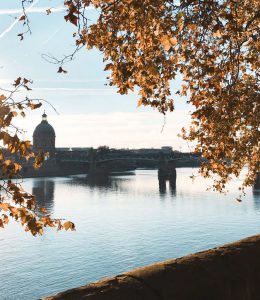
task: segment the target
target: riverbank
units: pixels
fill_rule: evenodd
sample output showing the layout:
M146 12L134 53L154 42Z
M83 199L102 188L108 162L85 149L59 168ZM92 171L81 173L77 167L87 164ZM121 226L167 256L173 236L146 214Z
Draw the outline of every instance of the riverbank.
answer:
M96 300L171 300L228 300L232 299L241 300L252 300L259 299L260 295L260 235L256 235L242 240L209 250L200 252L180 258L162 262L141 268L113 277L106 278L91 284L63 292L47 298L42 298L45 300L79 300L83 299Z

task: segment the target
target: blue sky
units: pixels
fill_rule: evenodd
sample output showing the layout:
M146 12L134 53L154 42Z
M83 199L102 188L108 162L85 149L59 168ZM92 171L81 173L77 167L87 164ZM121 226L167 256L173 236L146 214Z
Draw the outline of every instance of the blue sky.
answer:
M49 53L57 57L61 57L72 52L74 48L72 35L74 27L64 21L63 1L57 0L36 0L34 5L28 13L32 30L32 35L27 35L22 43L17 36L23 30L21 22L16 22L15 17L20 16L20 0L0 0L0 7L0 86L6 86L16 78L22 76L34 80L33 91L27 95L34 98L43 98L50 102L58 111L58 116L49 105L44 105L49 121L55 127L57 138L57 146L97 146L106 144L112 147L160 147L164 145L171 145L175 149L187 150L187 143L176 137L182 126L187 126L189 119L188 112L189 108L184 99L176 99L176 112L168 115L165 129L161 132L164 119L162 115L152 109L136 107L138 96L134 93L124 96L117 94L116 89L105 85L108 73L103 71L104 67L102 60L102 54L96 50L89 51L82 49L73 62L68 64L64 68L68 70L68 74L57 74L57 66L49 63L42 59L41 54ZM25 137L31 139L34 127L40 122L43 109L28 114L24 120L18 120L18 124L26 130ZM95 20L97 13L91 8L88 12L88 19ZM47 8L53 8L53 13L48 16L45 12ZM176 83L180 85L180 79Z

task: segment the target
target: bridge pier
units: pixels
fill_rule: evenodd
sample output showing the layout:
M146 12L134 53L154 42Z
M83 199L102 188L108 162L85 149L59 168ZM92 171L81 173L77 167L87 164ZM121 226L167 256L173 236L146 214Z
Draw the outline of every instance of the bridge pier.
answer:
M159 189L161 193L165 193L166 191L166 181L169 181L170 188L172 191L176 190L176 182L177 174L174 161L169 161L163 157L160 160L158 170Z
M169 181L169 189L172 194L175 194L176 190L176 176L174 177L169 178L171 179L167 179L160 177L158 177L159 185L159 190L160 194L165 194L167 189L167 181Z
M161 179L168 180L172 180L176 179L177 173L176 174L175 162L173 161L169 161L163 157L162 157L159 162L158 171L158 178Z
M158 178L159 182L159 190L160 194L165 194L166 192L166 180L161 178Z
M257 172L256 180L253 188L256 189L260 189L260 172Z
M176 177L177 179L176 168L175 170L175 176L170 178L169 181L170 187L172 190L176 190Z

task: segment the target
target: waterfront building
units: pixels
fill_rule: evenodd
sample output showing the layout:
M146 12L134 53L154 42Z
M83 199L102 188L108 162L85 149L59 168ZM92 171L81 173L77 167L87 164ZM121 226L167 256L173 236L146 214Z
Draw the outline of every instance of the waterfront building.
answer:
M42 120L40 124L36 126L36 127L33 134L33 149L34 151L38 151L42 150L44 152L48 152L50 155L55 153L55 138L56 138L54 129L48 122L46 113L44 112L42 116Z
M170 146L162 146L161 149L162 152L166 154L171 154L173 152L173 148Z

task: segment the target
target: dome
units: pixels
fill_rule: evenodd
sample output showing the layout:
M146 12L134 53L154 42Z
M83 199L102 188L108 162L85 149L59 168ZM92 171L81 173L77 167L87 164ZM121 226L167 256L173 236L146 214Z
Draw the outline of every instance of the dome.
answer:
M48 120L44 121L44 120L38 125L37 125L34 131L33 135L34 137L37 136L43 136L41 135L50 136L55 136L55 132L53 127L46 121Z
M33 146L34 150L38 151L41 150L45 152L51 152L55 151L55 132L53 127L49 124L47 120L47 116L44 111L41 123L37 125L33 133Z

